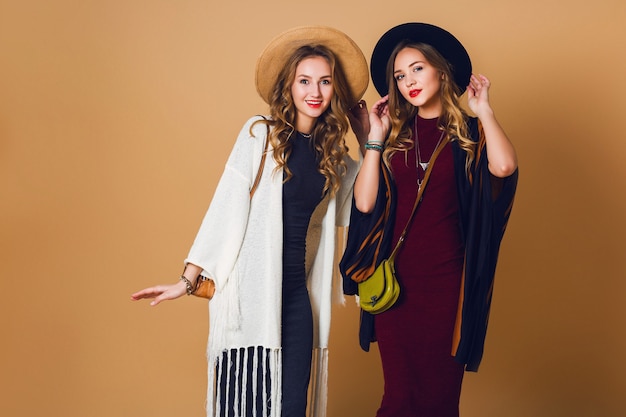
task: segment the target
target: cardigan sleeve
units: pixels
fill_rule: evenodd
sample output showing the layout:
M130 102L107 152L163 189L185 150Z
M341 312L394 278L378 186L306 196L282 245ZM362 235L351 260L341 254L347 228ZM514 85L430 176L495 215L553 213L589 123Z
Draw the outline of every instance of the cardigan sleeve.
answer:
M375 206L371 213L362 213L357 209L353 197L351 201L351 213L346 248L339 263L339 269L342 275L343 291L345 295L358 295L357 281L361 281L371 274L380 263L390 254L392 247L393 229L395 220L394 216L397 199L395 195L395 189L389 173L384 164L380 166L380 178ZM369 351L371 343L377 341L374 329L374 315L361 310L359 330L359 344L363 351Z
M494 285L494 281L500 246L507 226L514 200L519 174L518 169L507 178L497 178L489 173L486 148L482 139L478 144L472 180L468 180L461 165L464 161L464 154L457 151L457 183L460 191L460 203L465 244L465 261L463 299L460 321L460 337L455 348L455 357L458 362L465 364L467 371L477 371L483 355ZM476 119L470 119L469 125L474 137L478 137Z
M250 207L250 190L258 168L266 137L266 127L262 122L255 125L251 136L250 127L260 117L253 117L247 121L241 130L229 157L210 204L184 264L191 263L203 268L202 275L212 278L215 282L217 290L222 288L236 263L246 230Z

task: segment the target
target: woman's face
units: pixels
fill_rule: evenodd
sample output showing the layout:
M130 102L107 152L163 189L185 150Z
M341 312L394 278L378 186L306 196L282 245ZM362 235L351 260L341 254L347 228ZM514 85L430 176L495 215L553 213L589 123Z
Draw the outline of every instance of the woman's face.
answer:
M303 133L310 133L317 118L325 112L330 105L334 90L331 69L327 60L322 57L316 56L306 58L299 63L296 68L296 72L294 81L291 87L292 98L297 111L295 124L297 130Z
M394 64L394 77L398 89L401 95L411 104L419 108L418 112L422 117L429 118L437 117L441 114L442 108L440 96L441 78L441 73L427 61L422 52L414 48L408 47L403 49L397 54Z

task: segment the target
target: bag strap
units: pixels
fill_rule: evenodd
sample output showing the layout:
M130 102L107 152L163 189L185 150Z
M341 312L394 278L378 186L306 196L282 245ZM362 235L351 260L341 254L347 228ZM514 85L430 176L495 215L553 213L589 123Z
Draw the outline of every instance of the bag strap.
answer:
M252 198L260 181L262 175L266 157L268 147L270 130L269 128L269 124L266 123L267 133L265 140L265 143L259 166L255 179L252 186L250 190L250 200ZM262 118L267 122L267 119L261 115Z
M418 205L421 200L437 157L443 148L447 144L448 140L447 134L446 137L439 145L432 154L430 162L425 172L424 178L418 190L418 192L412 211L407 221L407 223L398 241L389 258L390 260L394 259L398 251L405 239L407 232L416 212Z

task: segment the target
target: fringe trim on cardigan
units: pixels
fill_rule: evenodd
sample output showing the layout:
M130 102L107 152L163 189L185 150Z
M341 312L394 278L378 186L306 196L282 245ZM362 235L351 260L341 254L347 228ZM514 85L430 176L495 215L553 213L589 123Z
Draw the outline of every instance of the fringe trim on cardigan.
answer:
M260 346L227 350L209 362L206 412L208 417L232 416L241 417L280 417L281 409L280 405L282 400L281 393L282 353L280 349L267 349Z
M206 409L207 417L217 417L233 415L237 417L281 417L281 407L274 405L282 403L282 351L278 349L268 349L261 347L249 347L224 351L221 355L210 360L208 370L208 384ZM307 417L326 417L328 386L328 348L316 348L313 352L311 377L307 413Z
M328 348L316 348L313 352L312 368L310 386L310 393L307 417L326 417L328 386Z

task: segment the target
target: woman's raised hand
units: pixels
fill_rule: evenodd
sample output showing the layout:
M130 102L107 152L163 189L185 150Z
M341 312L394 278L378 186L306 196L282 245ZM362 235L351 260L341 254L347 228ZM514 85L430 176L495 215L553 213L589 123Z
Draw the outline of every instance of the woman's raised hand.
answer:
M373 105L369 113L370 134L368 140L371 141L385 142L391 123L389 115L388 100L388 96L384 96Z
M489 89L491 84L488 78L481 74L477 76L473 74L470 79L470 83L467 87L468 106L472 112L480 118L487 112L491 113L492 111L489 101Z
M360 100L354 107L350 109L347 115L352 129L360 145L363 147L367 141L368 136L370 128L369 118L366 101Z

